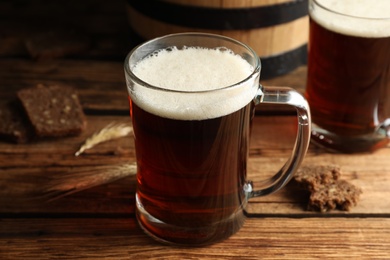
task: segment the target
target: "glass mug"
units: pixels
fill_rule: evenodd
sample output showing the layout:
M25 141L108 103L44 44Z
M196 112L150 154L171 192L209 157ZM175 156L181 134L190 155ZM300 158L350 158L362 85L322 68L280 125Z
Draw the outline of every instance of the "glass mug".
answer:
M261 67L259 58L251 48L235 40L218 35L198 33L182 33L169 35L151 40L137 47L128 54L124 66L132 120L136 153L137 168L136 215L141 228L149 235L161 242L172 244L191 245L203 245L222 240L237 232L244 223L246 206L249 198L270 194L280 189L288 182L303 160L309 144L311 124L308 105L304 97L292 89L279 87L264 87L259 84L260 71ZM254 189L251 182L246 179L252 116L254 115L254 106L262 103L285 104L296 107L298 119L298 128L296 140L291 157L281 169L258 189ZM226 83L225 79L239 71L238 78L232 79L234 83Z
M306 97L310 105L313 123L312 141L322 146L332 150L350 153L372 151L384 146L389 142L390 128L390 0L363 1L349 0L309 0L310 27Z

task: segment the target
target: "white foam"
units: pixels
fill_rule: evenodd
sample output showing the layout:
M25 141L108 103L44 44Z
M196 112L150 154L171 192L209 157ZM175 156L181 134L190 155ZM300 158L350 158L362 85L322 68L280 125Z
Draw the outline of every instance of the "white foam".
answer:
M321 8L315 8L310 10L310 14L313 19L324 27L333 31L352 36L369 37L377 38L390 36L390 0L315 0L321 5L338 13L346 14L347 16L332 14Z
M198 120L226 115L236 111L248 104L254 97L258 88L258 74L249 80L230 88L226 88L241 82L251 75L254 68L240 56L222 48L218 49L192 48L161 50L142 60L132 68L133 73L144 82L156 87L182 92L165 91L139 86L135 86L132 96L133 101L144 110L163 117L184 120ZM221 89L225 89L217 91L211 91Z

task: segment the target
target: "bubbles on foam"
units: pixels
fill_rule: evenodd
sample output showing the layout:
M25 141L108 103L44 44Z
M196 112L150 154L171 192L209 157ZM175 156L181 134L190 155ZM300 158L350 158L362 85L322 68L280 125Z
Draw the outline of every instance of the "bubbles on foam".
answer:
M220 88L237 83L246 78L251 73L252 69L250 65L239 56L234 54L231 50L224 48L211 49L194 47L186 47L178 50L175 46L168 49L164 49L154 52L136 65L133 69L134 74L144 81L151 85L167 89L186 91L201 91Z
M222 116L236 111L249 103L255 95L258 88L258 75L254 75L249 81L241 82L252 74L254 68L240 56L235 54L230 50L223 47L212 49L196 47L188 47L181 49L174 47L154 52L146 58L142 60L132 68L134 74L148 84L173 91L167 91L139 86L135 86L132 96L133 101L139 106L149 112L165 117L183 120L197 120ZM211 91L222 88L226 88L221 91ZM236 86L227 88L225 87L234 85Z
M365 37L390 37L390 0L341 0L315 0L321 5L337 13L342 13L348 16L328 13L330 12L321 8L315 8L310 10L311 16L316 22L328 29L347 35Z

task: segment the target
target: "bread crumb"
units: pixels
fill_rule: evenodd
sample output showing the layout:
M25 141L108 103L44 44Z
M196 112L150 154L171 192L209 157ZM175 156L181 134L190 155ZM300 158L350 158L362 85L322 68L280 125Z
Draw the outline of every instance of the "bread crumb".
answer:
M294 181L298 183L303 189L311 192L308 201L307 210L326 212L336 209L348 211L358 203L362 190L354 185L345 180L340 179L341 175L341 170L339 166L335 165L307 165L301 167L294 176Z
M339 179L341 175L341 170L339 166L333 165L321 165L315 166L311 165L309 166L304 166L300 168L297 172L294 177L295 181L299 183L302 187L310 192L320 189L323 185L335 183Z
M337 182L327 185L322 186L320 189L311 193L308 205L308 210L324 212L330 211L335 209L339 209L345 211L349 211L353 207L357 205L361 193L362 193L361 189L350 183L344 180L338 180Z

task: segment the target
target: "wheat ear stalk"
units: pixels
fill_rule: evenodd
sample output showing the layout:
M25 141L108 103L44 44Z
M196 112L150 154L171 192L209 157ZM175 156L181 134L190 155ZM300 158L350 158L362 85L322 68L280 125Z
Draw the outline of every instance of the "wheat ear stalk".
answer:
M77 171L65 173L54 177L48 182L47 186L44 190L45 195L47 196L49 201L55 200L71 194L97 186L110 183L128 176L132 176L136 175L137 169L136 163L126 163L124 164L111 165L103 166L98 166L91 168L85 169L81 169Z
M44 191L45 196L49 198L50 201L97 186L109 183L128 176L135 175L137 170L137 167L135 163L127 163L129 164L105 165L98 166L91 168L92 167L76 170L78 171L69 172L54 176L48 183ZM132 127L122 123L111 123L88 138L75 154L75 156L78 156L86 150L91 148L100 143L126 136L132 132Z

